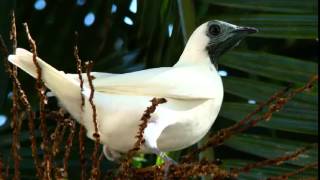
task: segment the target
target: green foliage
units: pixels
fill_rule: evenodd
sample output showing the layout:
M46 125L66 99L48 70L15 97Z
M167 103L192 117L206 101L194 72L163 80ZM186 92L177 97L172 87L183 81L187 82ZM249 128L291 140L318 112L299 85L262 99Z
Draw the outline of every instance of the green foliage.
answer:
M37 42L39 53L48 63L66 72L76 72L73 55L74 31L79 31L80 56L84 60L94 59L96 65L93 70L109 72L126 72L161 66L169 66L175 63L183 49L185 41L196 26L210 19L218 19L241 25L252 26L258 28L260 32L242 42L238 48L224 55L219 62L219 69L228 71L228 76L223 78L225 89L225 100L220 115L213 127L212 133L241 120L245 115L253 110L257 105L248 104L248 100L253 100L259 103L266 100L278 90L288 86L297 87L302 85L313 75L318 74L317 64L318 27L317 1L283 0L210 0L196 1L186 0L168 1L138 1L138 10L136 14L128 10L131 0L123 1L86 1L84 6L77 6L75 1L62 2L47 1L47 6L43 11L38 11L33 8L33 1L17 1L15 7L17 18L19 46L28 47L21 23L25 21L29 23L31 33ZM214 156L223 160L223 166L229 168L242 166L247 163L284 155L313 142L318 139L318 97L317 87L313 91L303 93L294 98L282 111L275 113L270 121L258 124L258 127L241 134L234 136L221 147L209 150L207 157ZM291 161L281 166L267 167L241 174L240 179L263 179L291 171L318 160L318 149L313 149L300 156L297 160ZM27 125L23 125L21 136L22 147L20 153L23 159L20 167L23 179L32 179L34 175L33 163L29 147ZM7 75L1 74L0 79L1 86L0 93L0 114L10 115L11 99L6 96L11 90ZM15 5L8 0L0 3L0 30L8 45L9 10ZM4 155L4 159L10 155L11 132L8 123L0 129L0 153ZM30 86L34 81L22 72L19 76L29 97L37 102L35 89ZM140 156L135 158L133 163L136 168L149 164L162 163L149 156ZM71 156L70 169L79 168L77 142L76 141ZM95 13L96 19L93 25L89 27L83 26L83 19L90 10ZM298 177L305 177L316 176L318 170L310 169ZM134 24L129 26L122 21L126 15L133 20ZM109 169L113 167L111 163L103 161L102 168ZM172 24L173 30L170 38L168 34L168 24ZM79 172L71 171L69 177L79 177ZM111 13L112 4L118 5L116 13ZM92 148L86 148L86 156L89 158ZM86 147L92 147L92 143L88 139ZM0 71L3 72L2 59ZM10 175L14 171L10 166ZM32 108L37 109L35 102Z

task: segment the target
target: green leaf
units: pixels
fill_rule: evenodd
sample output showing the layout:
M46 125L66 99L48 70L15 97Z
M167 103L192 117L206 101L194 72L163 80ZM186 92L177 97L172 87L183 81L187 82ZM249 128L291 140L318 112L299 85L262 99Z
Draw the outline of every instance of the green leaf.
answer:
M278 113L274 113L271 120L267 122L264 121L257 124L257 126L280 130L285 131L313 135L317 135L318 131L318 121L317 112L319 111L314 111L307 108L301 109L297 112L288 110L286 111L282 111ZM242 119L249 113L256 109L257 105L253 105L241 103L224 103L221 111L219 116L238 122Z
M307 143L302 142L294 140L289 140L256 135L244 134L240 134L233 137L224 143L229 146L237 150L241 151L261 157L271 159L269 158L274 158L283 156L294 152L299 149L308 145ZM286 163L296 165L303 166L317 161L318 157L318 148L313 148L302 154L295 160L291 160Z
M229 76L223 78L223 82L225 90L225 92L244 98L249 100L250 99L260 102L262 101L266 101L272 95L280 90L285 89L286 87L279 85L275 83L268 83L264 81L260 81L247 78L241 78ZM318 102L317 95L313 93L309 92L305 92L297 95L293 100L295 104L298 103L309 104L311 108L315 106L313 105L318 104Z
M281 174L292 172L301 167L299 167L285 164L286 165L274 166L269 166L261 168L252 169L250 172L246 173L244 172L239 174L239 180L249 180L266 179L269 177L283 175ZM241 160L237 159L226 159L228 160L223 160L223 166L227 168L228 169L235 168L239 168L243 167L248 164L254 163L254 161ZM309 169L297 175L289 178L292 179L299 179L309 177L316 177L317 175L316 171L313 169Z
M193 3L191 0L177 0L179 12L179 14L181 26L182 31L185 42L185 45L189 37L195 29L195 15Z
M252 34L257 37L276 38L282 38L297 39L316 39L318 36L317 26L318 26L318 15L302 15L296 14L292 15L276 14L252 14L250 15L238 15L218 17L219 19L223 19L238 25L251 26L259 29L259 33Z
M317 6L318 2L314 0L308 1L311 3L307 3L303 1L297 0L205 0L211 4L229 7L243 9L243 10L264 11L270 12L285 13L313 13L317 12Z
M224 55L221 59L220 64L249 73L287 82L298 83L304 84L314 75L318 73L317 67L316 63L300 60L288 57L281 56L270 54L265 53L249 52L231 52Z

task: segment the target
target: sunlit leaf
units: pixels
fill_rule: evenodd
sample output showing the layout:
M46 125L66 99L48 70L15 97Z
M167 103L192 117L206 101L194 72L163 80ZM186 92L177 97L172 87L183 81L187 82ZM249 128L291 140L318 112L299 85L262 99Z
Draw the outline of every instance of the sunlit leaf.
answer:
M315 63L282 56L264 53L250 52L239 52L233 51L223 56L220 62L223 65L249 73L287 82L300 83L305 83L313 76L318 73L317 67Z
M303 1L297 0L244 0L206 0L206 1L215 5L225 6L228 7L237 8L245 10L260 11L272 12L283 13L313 13L317 12L317 1L315 0L310 0L310 4Z
M237 150L241 151L261 157L266 158L274 158L279 157L290 154L303 147L308 145L307 143L298 141L269 137L256 135L244 134L240 134L233 137L224 143L229 146ZM288 161L289 164L298 165L302 166L310 163L314 163L318 158L318 152L317 148L313 148L300 155L297 159Z

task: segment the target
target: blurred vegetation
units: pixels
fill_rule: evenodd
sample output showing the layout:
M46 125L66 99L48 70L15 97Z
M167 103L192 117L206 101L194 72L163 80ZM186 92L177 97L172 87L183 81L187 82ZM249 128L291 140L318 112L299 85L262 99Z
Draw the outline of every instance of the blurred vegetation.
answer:
M75 41L74 31L79 33L79 46L81 59L94 61L94 71L121 73L156 67L173 65L179 57L189 36L197 26L208 20L217 19L240 25L256 27L260 32L246 39L234 50L224 55L219 62L219 69L228 73L223 78L225 90L225 99L219 116L212 128L212 133L224 127L230 126L241 119L261 102L266 100L276 91L285 87L298 87L306 83L312 75L318 74L318 1L282 0L181 0L171 1L167 0L157 1L137 0L137 11L131 10L133 0L118 1L114 0L102 1L70 0L66 1L22 0L17 1L4 0L0 1L0 32L9 48L10 11L14 8L16 15L19 47L29 48L26 36L22 26L22 22L27 22L33 37L37 43L39 56L58 69L67 72L76 72L76 64L72 53ZM292 152L305 145L317 142L318 136L318 85L311 91L300 94L288 103L281 112L275 113L270 121L261 123L256 127L232 137L223 145L214 149L210 149L198 156L210 159L220 158L223 162L222 166L227 169L241 166L247 163L280 156ZM9 171L10 177L14 173L11 155L12 132L10 126L10 109L12 105L11 93L12 89L10 80L4 69L2 56L0 62L0 115L9 119L0 128L0 152L2 161L10 163ZM239 179L263 179L293 170L318 160L318 149L314 148L301 156L280 166L265 167L248 173L242 173ZM20 154L21 158L21 179L35 179L35 173L28 136L27 125L24 120L22 125ZM35 81L24 73L19 73L19 77L34 109L36 112L38 99L34 85ZM78 142L75 138L69 164L69 177L79 179L79 168ZM135 158L133 163L137 167L155 164L158 160L152 155L142 155ZM316 177L319 169L310 169L292 178ZM89 160L93 145L92 141L86 140L87 167L89 168ZM101 168L107 171L118 166L113 163L103 159ZM176 160L195 146L190 148L171 154ZM90 12L95 17L91 25L85 25L84 21ZM57 109L56 100L50 97L48 109ZM41 9L39 2L45 2L45 7ZM54 129L53 123L49 122L49 129ZM125 18L131 20L132 24L124 21Z

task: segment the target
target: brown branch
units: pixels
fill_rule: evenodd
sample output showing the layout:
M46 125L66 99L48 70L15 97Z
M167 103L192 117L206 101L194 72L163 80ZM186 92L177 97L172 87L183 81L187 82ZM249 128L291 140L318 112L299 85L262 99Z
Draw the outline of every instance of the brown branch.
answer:
M52 156L54 157L59 153L60 149L60 145L66 129L66 126L64 126L64 120L63 109L61 108L60 107L59 111L53 112L52 110L49 115L51 115L56 121L57 119L57 124L54 131L50 136L51 140L51 145L52 143L51 150Z
M117 178L124 179L130 178L129 177L129 170L131 161L134 154L139 151L141 146L144 141L144 131L147 126L149 120L150 120L152 112L153 114L159 104L162 104L167 102L168 101L164 98L153 98L150 102L152 103L150 107L147 107L147 108L141 118L141 123L140 123L138 132L136 136L137 140L134 145L133 148L128 151L126 159L121 163L119 172L120 172Z
M91 90L90 92L89 101L92 108L92 116L94 125L94 129L95 131L93 135L93 136L95 139L95 144L94 149L92 155L92 162L91 179L99 179L98 174L99 176L99 170L100 168L98 167L99 163L98 153L98 149L100 145L100 137L98 128L97 117L96 107L93 101L94 95L94 88L92 80L93 80L91 75L90 74L93 66L93 62L91 61L87 62L86 61L87 72L86 70L89 85Z
M199 153L210 147L215 147L220 145L236 131L241 128L256 115L262 111L264 107L268 105L274 101L277 98L284 95L287 90L287 88L277 92L269 98L266 102L262 102L255 110L250 113L237 123L229 127L220 130L215 134L210 136L207 143L201 147L190 152L184 157L184 161L190 161L190 160L194 155Z
M82 62L79 56L79 50L77 44L78 37L78 33L77 32L75 33L76 41L74 48L74 56L76 60L76 66L78 77L80 82L80 86L81 92L80 91L81 99L81 107L83 110L83 106L85 105L84 97L82 93L83 89L83 85L84 81L82 75Z
M168 102L167 101L165 98L153 98L150 102L153 104L145 110L143 116L142 114L141 120L140 118L141 123L139 126L139 130L136 136L137 140L134 145L133 149L129 150L128 155L132 155L131 156L136 152L139 151L141 146L144 141L144 131L147 126L148 123L151 117L151 115L156 109L158 105Z
M19 112L18 108L18 104L17 87L16 83L13 83L12 86L13 94L12 98L13 102L11 111L12 113L12 126L13 130L12 139L12 151L14 163L14 175L13 179L20 179L20 164L21 158L19 154L20 144L20 138L21 120L19 123L18 116ZM16 28L15 15L13 10L12 12L11 23L10 38L12 42L13 55L14 54L15 54L17 46L17 39ZM16 66L12 66L11 72L16 78L17 74L17 68Z
M20 99L20 100L25 107L28 115L28 124L29 132L30 136L29 136L31 143L32 156L34 160L35 167L36 169L37 175L39 178L42 177L42 172L39 158L37 154L37 145L35 133L35 127L34 122L35 116L30 104L28 100L26 95L21 86L21 84L16 75L12 74L10 74L11 78L13 79L13 83L15 83L18 91L18 96Z
M222 179L233 179L237 177L237 174L229 172L220 168L216 164L210 163L207 161L200 161L202 162L190 163L184 163L177 165L172 165L172 168L171 166L167 176L169 180L170 179L177 178L182 179L186 179L192 177L197 177L211 175L215 180ZM163 177L164 173L164 169L163 171L164 166L159 167L157 166L151 166L153 167L149 167L137 169L134 170L134 178L137 179L156 179L160 177Z
M249 164L243 167L234 169L230 172L237 174L238 174L242 172L249 172L250 170L262 167L274 165L280 165L287 161L297 159L299 155L300 155L310 149L315 146L314 144L310 146L309 146L299 149L292 153L291 154L275 158L257 162Z
M27 23L23 23L31 49L33 56L33 62L36 67L37 74L36 87L38 94L40 98L40 110L39 108L40 114L40 127L42 138L42 147L44 151L44 179L51 179L51 173L52 169L51 158L52 158L50 153L48 137L48 132L46 124L46 118L45 105L47 101L47 97L45 95L45 86L43 85L42 78L42 70L37 60L37 47L35 42L31 36Z
M36 170L36 174L38 178L42 177L42 171L40 165L40 161L37 154L37 146L35 134L34 118L34 114L31 107L26 95L21 86L21 84L17 77L17 74L13 71L15 71L16 67L11 68L11 67L7 61L7 56L8 58L9 53L5 45L3 38L1 36L0 41L0 48L5 57L5 61L4 59L6 71L8 72L10 76L13 80L13 84L15 84L17 90L17 94L13 94L13 96L19 97L19 99L25 107L28 115L28 124L30 136L29 136L31 143L32 156L33 158ZM7 170L9 167L8 165ZM14 43L15 45L15 40Z
M308 164L304 166L301 168L295 170L291 172L283 174L279 176L275 176L267 178L267 180L288 180L289 178L301 173L307 170L307 169L314 168L318 168L318 162L313 162L315 163Z
M83 87L84 81L82 75L82 62L79 56L79 50L77 45L78 43L78 34L79 33L75 32L75 38L74 55L76 62L76 66L78 77L80 82L80 86L81 104L81 109L82 111L85 104L85 101L84 96L82 92L83 91ZM86 178L85 161L85 157L84 153L85 149L85 143L84 139L85 133L85 129L80 123L79 136L79 153L80 157L81 175L81 180L85 180ZM82 118L82 116L79 117ZM82 121L81 118L80 121Z
M70 132L68 137L67 140L65 148L65 152L63 162L63 168L65 173L66 171L66 175L68 171L68 162L70 155L71 148L73 143L74 133L75 135L76 124L73 119L69 121ZM66 177L65 177L63 178L68 178Z
M242 132L250 128L255 126L262 121L266 121L270 120L274 112L277 112L281 110L285 104L286 104L296 95L301 92L306 91L312 88L319 78L315 75L302 87L296 89L291 91L288 95L285 95L288 90L287 88L276 93L272 96L265 102L259 105L256 110L247 115L246 117L237 123L232 126L222 129L212 136L211 136L206 144L201 147L190 152L184 157L183 161L190 161L194 154L197 154L206 149L210 147L215 147L220 145L234 134ZM269 110L262 115L255 118L253 117L264 109L267 105ZM270 103L275 102L272 104Z
M79 150L80 158L81 174L81 180L85 180L86 178L86 167L85 150L85 128L81 125L80 124L79 135Z

